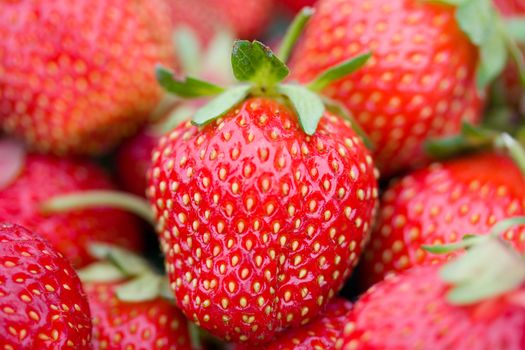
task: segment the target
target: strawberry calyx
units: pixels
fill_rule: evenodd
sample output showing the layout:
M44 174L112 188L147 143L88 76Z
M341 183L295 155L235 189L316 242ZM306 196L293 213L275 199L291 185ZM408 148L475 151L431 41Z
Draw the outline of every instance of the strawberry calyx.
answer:
M437 2L454 6L456 7L455 16L459 26L469 38L473 44L479 48L479 61L476 73L476 83L479 90L483 91L494 79L500 75L510 58L515 62L517 67L521 84L525 87L525 59L517 44L524 36L523 32L519 32L525 27L525 19L515 17L511 23L506 19L504 20L491 0L437 0Z
M205 81L190 77L178 80L171 71L161 66L157 67L157 80L165 90L184 98L191 98L207 96L214 96L209 103L197 110L192 119L195 125L202 126L223 115L247 98L261 96L278 99L292 107L304 132L309 135L313 135L316 131L319 122L327 107L322 99L317 93L328 84L352 73L364 65L371 56L371 53L364 53L328 69L311 82L305 86L293 83L281 83L289 76L289 70L285 63L288 58L293 47L308 20L314 11L308 8L299 13L284 38L279 57L273 53L271 49L259 41L238 40L234 42L231 57L231 63L233 74L240 84L227 89Z
M12 139L5 138L0 140L0 190L5 188L11 184L18 176L24 168L26 152L22 144Z
M153 225L155 225L154 216L147 201L141 197L126 193L108 190L90 190L55 196L41 203L40 210L42 214L47 215L89 208L108 207L126 210L135 214Z
M508 155L518 167L525 177L525 151L520 143L512 136L509 133L497 131L483 127L470 124L465 122L462 126L461 132L459 134L443 138L427 140L424 145L426 153L435 159L441 160L446 159L462 154L480 151L492 150L502 152Z
M500 236L503 232L516 225L525 225L525 217L521 216L504 220L494 225L488 235L481 236L467 235L461 242L440 246L423 246L423 249L433 253L447 253L467 248L466 253L453 261L446 264L440 269L440 277L451 286L447 294L447 299L451 304L460 305L469 305L510 293L522 285L525 281L525 259L510 244Z

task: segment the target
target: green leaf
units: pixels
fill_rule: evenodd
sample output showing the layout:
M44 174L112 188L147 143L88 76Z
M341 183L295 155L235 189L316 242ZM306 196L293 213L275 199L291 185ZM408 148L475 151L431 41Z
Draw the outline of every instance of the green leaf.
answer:
M517 43L525 44L525 17L512 17L510 18L506 18L504 22L507 32Z
M525 151L518 141L508 134L506 133L502 133L495 139L494 144L495 148L504 150L508 154L515 164L520 169L521 173L525 176Z
M492 27L489 31L489 33L485 40L480 44L480 56L479 65L476 72L476 83L479 90L484 90L503 70L506 65L508 57L508 52L505 44L505 40L502 36L500 31L496 28Z
M462 2L456 11L456 19L460 27L468 36L474 44L480 46L488 37L494 25L494 13L490 0L471 0Z
M234 75L240 82L251 82L262 87L272 87L287 77L289 73L287 66L275 56L271 50L263 44L257 41L252 42L244 40L239 40L234 43L232 54L232 67Z
M372 55L370 52L368 52L349 59L337 65L330 68L323 72L316 78L311 82L308 85L309 88L314 91L321 91L328 85L334 81L341 79L354 72L363 66L368 60Z
M195 75L200 73L200 66L202 54L202 49L195 33L190 27L185 26L181 26L174 31L173 38L176 50L176 54L180 61L185 73Z
M165 299L170 300L175 300L174 291L171 289L169 279L165 276L163 276L160 282L160 284L159 295Z
M246 85L241 85L225 91L213 99L207 104L199 109L195 114L192 120L193 123L197 125L202 125L206 124L212 120L221 116L228 112L232 108L246 98L249 93L251 87Z
M95 262L85 267L78 271L78 275L82 282L112 282L122 280L128 277L123 271L113 264L108 262Z
M221 87L192 77L187 77L183 80L178 80L174 78L173 72L159 65L156 70L156 74L159 84L167 91L181 97L187 98L209 96L216 95L225 90Z
M501 235L503 233L511 228L515 226L525 225L525 216L518 216L500 221L493 225L490 231L491 234L497 236Z
M298 85L282 85L278 87L278 91L289 98L298 116L299 121L304 132L309 135L313 135L317 128L319 122L325 110L324 104L319 96L305 87Z
M119 300L127 302L140 302L153 300L160 296L161 276L148 273L140 276L116 288L116 294Z

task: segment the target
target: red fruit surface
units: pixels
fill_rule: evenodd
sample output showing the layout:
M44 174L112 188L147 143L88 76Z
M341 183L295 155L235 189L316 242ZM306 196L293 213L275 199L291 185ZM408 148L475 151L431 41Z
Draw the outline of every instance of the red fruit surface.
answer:
M146 174L151 162L151 155L154 148L157 144L159 137L146 129L140 132L132 138L124 142L120 147L117 154L117 167L118 177L120 181L120 185L127 191L143 197L145 196L146 188Z
M298 12L304 7L308 6L312 6L318 1L316 0L279 0L278 3L282 4L290 13L294 14Z
M132 349L139 350L191 350L191 343L186 320L179 310L169 301L160 298L149 301L137 302L124 302L117 299L115 290L119 283L85 283L85 289L88 295L93 319L93 344L95 349L118 350Z
M8 133L24 138L27 143L40 151L58 153L93 154L105 151L133 132L144 122L161 97L161 92L154 75L154 68L157 63L173 65L170 22L166 5L163 0L114 0L109 3L103 0L51 1L25 0L21 1L1 1L0 6L0 111L0 126Z
M40 212L40 205L44 201L58 195L86 190L115 189L105 173L95 165L85 160L68 159L45 155L27 154L23 171L10 185L0 190L0 221L13 222L27 227L38 232L48 239L57 250L70 259L75 267L80 267L94 260L87 252L87 246L89 242L98 241L111 243L135 250L139 250L142 245L139 221L130 214L120 210L107 208L101 208L71 211L67 213L44 215Z
M81 350L90 350L92 327L88 302L76 273L68 261L53 249L49 243L39 235L20 226L5 223L0 225L0 343L5 350L31 349L48 350L62 349Z
M425 349L440 350L477 350L512 349L519 350L525 348L525 312L522 304L514 303L512 295L525 292L523 287L516 291L498 298L488 300L469 306L455 306L448 303L445 296L449 288L440 278L438 274L439 265L417 267L392 278L384 281L370 289L354 306L348 316L341 340L337 343L336 350L382 350L386 349L399 350Z
M193 29L201 40L206 44L220 30L231 30L238 38L245 39L253 39L262 34L272 14L273 0L193 0L190 7L187 1L183 0L168 0L171 7L172 21L175 27L182 26L187 26Z
M281 331L304 324L315 317L338 291L351 272L367 239L377 201L377 186L371 157L348 123L328 113L321 119L316 135L308 136L301 130L296 115L283 104L267 98L252 98L243 102L220 119L203 128L198 128L187 122L162 138L153 155L153 164L150 172L148 195L158 222L158 230L166 260L166 266L178 305L189 318L214 334L227 340L255 343L268 342Z
M470 156L433 165L408 175L392 183L382 195L379 219L372 236L370 244L366 248L360 269L360 276L367 287L379 281L387 274L404 270L413 266L444 260L452 255L437 255L425 252L420 246L455 242L462 239L464 234L486 234L493 225L502 219L525 214L525 178L511 159L505 156L488 153ZM519 251L525 251L525 231L515 228L506 232L503 237L511 242Z
M336 298L328 305L326 310L322 312L320 316L310 323L302 327L296 328L284 333L271 343L269 345L257 347L252 347L244 345L238 345L234 350L249 350L253 349L262 350L306 350L313 349L318 350L329 349L333 349L337 341L346 322L346 316L352 306L350 302L340 298Z
M477 50L458 26L455 20L453 7L418 0L366 0L321 0L317 3L316 10L293 56L291 64L292 78L306 83L326 69L344 60L370 50L373 56L364 67L351 75L329 85L322 93L345 104L376 145L374 159L382 175L389 175L406 168L415 166L428 160L422 149L423 142L426 138L456 134L460 129L463 121L476 122L480 119L481 103L475 84L475 71L477 64Z
M525 0L493 0L493 2L497 7L500 12L505 16L523 16L525 13Z

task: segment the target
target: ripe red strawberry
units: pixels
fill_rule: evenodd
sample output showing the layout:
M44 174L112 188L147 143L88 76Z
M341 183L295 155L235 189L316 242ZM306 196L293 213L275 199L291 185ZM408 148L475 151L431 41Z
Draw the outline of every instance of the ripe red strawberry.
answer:
M140 132L136 135L123 143L120 147L117 154L117 166L118 176L121 185L125 190L140 196L145 196L146 186L146 172L150 165L152 152L158 141L159 137L147 129Z
M26 0L22 1L3 1L0 5L0 87L0 126L8 133L24 138L27 143L40 151L58 153L94 154L102 152L113 146L124 137L133 133L146 119L161 97L161 92L154 78L154 65L161 63L169 65L173 63L168 11L164 0L140 0L136 1L116 0L109 3L103 0L53 1Z
M314 349L318 350L327 349L333 349L342 329L345 325L346 320L346 316L352 306L350 302L340 298L336 298L328 305L326 310L315 320L305 326L288 331L268 345L255 348L261 350L287 350ZM243 345L238 345L234 350L248 350L254 348Z
M376 203L377 188L372 160L362 142L349 125L331 113L325 112L315 133L310 137L301 129L296 115L289 107L269 97L246 99L217 120L200 129L187 121L162 139L154 152L149 182L148 196L158 221L158 230L166 260L166 267L178 305L189 318L207 330L227 340L255 343L268 342L281 331L306 323L315 317L337 292L351 272L366 241Z
M319 0L316 11L291 61L292 77L306 83L327 68L362 52L371 51L373 55L365 67L348 77L339 80L323 90L325 94L345 104L376 145L374 158L382 174L387 175L421 163L426 160L422 147L423 142L427 137L454 134L459 131L463 121L475 122L479 120L481 104L476 88L475 71L478 60L477 50L456 23L453 7L425 1L403 0L384 1L380 0Z
M278 3L279 3L285 7L290 13L294 14L298 12L303 8L307 6L313 6L316 2L318 0L279 0Z
M185 26L192 28L203 42L207 43L217 31L226 29L232 31L240 38L252 39L262 34L272 14L273 0L194 0L189 7L188 2L184 0L169 0L171 8L172 20L176 27Z
M84 287L88 296L93 317L93 344L95 349L117 350L130 348L137 349L179 350L192 349L188 331L187 321L178 309L169 301L161 298L157 298L149 301L131 302L122 301L117 298L115 289L123 283L113 282L84 283Z
M506 156L486 153L435 164L408 175L393 183L387 188L382 197L379 221L375 227L370 243L366 248L360 269L360 277L367 287L381 280L387 274L404 270L416 265L439 261L451 257L434 255L424 251L421 245L445 244L461 240L464 234L484 234L498 221L505 218L525 214L525 179L516 165ZM506 232L503 237L511 242L521 251L525 251L525 234L513 229Z
M420 349L447 350L464 350L521 349L525 348L525 316L523 301L525 290L523 285L516 290L499 297L491 298L469 305L453 305L445 298L451 287L441 279L438 273L439 265L422 267L416 267L402 274L386 280L371 288L354 306L353 310L349 313L343 333L336 346L336 350L372 350L393 349L397 350Z
M92 349L90 340L92 328L88 303L80 282L70 263L60 254L55 251L48 242L39 235L20 226L0 223L0 343L5 350L26 349L64 349L87 350Z
M138 220L131 215L120 210L105 208L78 210L66 213L45 215L41 212L41 204L51 197L72 192L99 189L110 189L114 187L104 172L93 164L84 160L69 159L43 155L28 154L20 174L8 185L0 190L0 221L14 222L25 226L38 232L47 238L58 251L71 260L74 266L80 267L94 260L86 251L88 242L95 241L109 242L136 250L140 249L142 244Z

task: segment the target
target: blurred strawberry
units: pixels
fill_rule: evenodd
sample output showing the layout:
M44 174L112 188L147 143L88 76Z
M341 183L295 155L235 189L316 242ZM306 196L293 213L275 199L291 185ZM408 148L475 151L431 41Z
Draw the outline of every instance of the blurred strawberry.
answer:
M54 350L61 349L91 350L91 333L92 327L88 302L76 273L70 264L61 254L57 253L45 239L36 233L17 225L2 223L0 228L0 343L5 350L24 349Z
M474 122L480 119L481 103L476 84L475 72L478 65L478 51L456 23L454 7L425 1L397 0L386 2L382 0L361 1L357 0L320 0L316 6L316 12L308 25L305 33L295 52L291 63L292 77L306 83L327 68L362 52L371 51L373 55L367 65L352 75L329 85L323 92L330 97L344 103L373 141L376 147L374 158L383 175L388 175L426 161L422 146L424 140L431 136L455 134L460 128L463 120Z
M459 259L448 264L442 268L440 264L416 267L384 281L376 285L360 298L348 315L344 329L336 345L336 350L375 350L386 349L407 350L412 349L461 350L524 349L525 343L525 265L522 256L513 250L502 240L491 238L476 245L472 245L467 253Z
M464 234L487 234L492 225L504 218L525 214L525 179L516 164L507 156L490 153L483 153L441 163L437 163L408 175L392 183L385 191L382 197L379 220L372 235L371 242L367 247L359 271L361 282L367 287L383 279L386 275L402 271L418 265L442 261L451 255L440 256L431 254L422 249L423 245L454 243L461 240ZM525 233L513 229L504 233L503 237L514 244L520 251L525 251Z
M207 43L209 39L213 37L215 33L221 30L231 30L239 38L252 39L257 37L262 34L267 24L271 18L273 5L274 0L195 0L191 2L191 7L186 0L169 0L171 8L172 20L176 27L183 26L189 27L196 32L203 43Z
M0 2L0 124L6 132L24 138L27 143L39 151L60 154L94 154L106 151L143 124L160 99L161 93L154 76L155 64L173 64L168 11L164 0L114 0L109 3L103 0L53 1L25 0Z
M52 196L73 192L98 189L113 189L114 187L105 173L93 164L84 160L60 158L47 155L26 154L24 159L12 160L20 163L20 169L12 174L12 180L4 182L4 186L0 186L0 221L14 222L25 226L38 232L47 238L57 250L70 259L75 267L82 266L93 260L86 252L87 242L96 241L110 242L136 250L141 248L140 222L131 215L119 210L106 208L100 209L78 210L67 213L46 215L41 212L41 204ZM8 143L2 142L0 146L0 155L3 149ZM22 151L20 157L25 156Z
M118 247L96 244L89 247L92 253L101 261L92 264L82 269L79 273L89 299L93 322L93 341L94 349L118 350L136 349L147 350L151 349L162 350L192 350L187 320L171 301L161 295L163 289L169 292L164 286L165 279L155 273L144 259Z
M289 11L292 15L298 12L304 7L308 6L312 6L318 1L316 0L278 0L277 2L282 5L283 5L285 9Z

